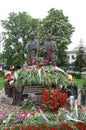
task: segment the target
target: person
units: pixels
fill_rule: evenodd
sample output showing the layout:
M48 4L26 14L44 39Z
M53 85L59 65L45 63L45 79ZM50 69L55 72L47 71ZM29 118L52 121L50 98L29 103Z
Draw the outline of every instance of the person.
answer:
M31 40L31 41L28 42L26 47L28 54L28 64L31 65L35 65L37 60L38 55L39 43L37 39L35 39L35 32L31 32L30 36Z
M86 81L83 85L83 87L81 91L81 104L82 106L86 106Z
M45 54L45 57L49 63L51 61L54 67L55 65L56 67L56 63L58 51L57 47L56 42L52 40L52 35L50 32L47 36L47 41L45 41L43 46L43 50Z
M74 114L73 117L74 115L77 119L78 115L78 110L77 106L78 102L78 88L77 84L74 83L72 75L68 75L68 79L69 83L66 89L67 94L70 100L71 109L74 109L75 113L72 114Z

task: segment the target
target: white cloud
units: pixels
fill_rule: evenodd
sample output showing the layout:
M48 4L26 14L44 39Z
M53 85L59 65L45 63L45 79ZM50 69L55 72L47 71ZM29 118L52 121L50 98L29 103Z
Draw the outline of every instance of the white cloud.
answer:
M25 11L29 13L32 17L37 18L41 18L41 19L45 17L48 13L48 11L52 8L58 9L62 9L65 16L68 16L69 18L70 23L75 27L75 33L74 31L72 38L71 37L72 41L72 44L68 47L72 49L73 48L78 45L81 38L83 39L85 45L86 43L86 24L85 13L86 11L85 0L3 0L1 1L0 2L0 20L5 19L7 18L9 13L12 12L21 12Z

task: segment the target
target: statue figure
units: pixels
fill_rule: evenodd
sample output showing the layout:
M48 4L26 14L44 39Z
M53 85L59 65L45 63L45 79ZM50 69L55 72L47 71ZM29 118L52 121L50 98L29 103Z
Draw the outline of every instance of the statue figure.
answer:
M35 39L35 32L31 32L30 36L31 40L32 41L29 41L26 48L27 48L28 56L28 64L31 65L35 65L37 60L38 55L39 43L37 39Z
M52 40L52 34L48 34L47 37L47 41L45 41L43 46L43 50L45 54L45 57L47 60L52 62L53 66L56 66L56 63L58 51L57 47L56 42Z

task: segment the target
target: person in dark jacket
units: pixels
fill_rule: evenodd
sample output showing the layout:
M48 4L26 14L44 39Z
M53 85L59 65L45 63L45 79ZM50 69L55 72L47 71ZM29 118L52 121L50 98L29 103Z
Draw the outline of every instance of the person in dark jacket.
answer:
M68 84L67 88L67 92L66 90L68 96L70 100L71 109L75 110L74 111L72 114L76 119L78 116L78 106L77 108L78 100L78 86L74 83L72 75L68 75L69 86Z
M68 98L70 96L74 96L74 100L75 98L77 101L78 97L78 86L74 83L73 78L71 75L68 75L69 86L68 84L67 88L67 92Z

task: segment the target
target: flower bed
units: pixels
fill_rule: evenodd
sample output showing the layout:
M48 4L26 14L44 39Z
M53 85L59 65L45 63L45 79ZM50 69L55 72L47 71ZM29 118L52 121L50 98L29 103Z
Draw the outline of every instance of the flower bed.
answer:
M63 93L58 95L63 96L61 99L62 102L59 103L59 107L53 107L53 109L48 109L52 107L50 107L47 101L52 99L52 96L53 98L55 94L57 94L57 90L53 89L53 91L49 89L45 91L44 92L44 96L46 95L46 91L50 93L48 93L48 100L44 100L46 105L46 107L42 106L42 100L38 102L37 97L37 95L33 94L31 94L31 98L30 100L26 99L24 102L24 103L21 108L22 112L18 113L13 113L9 115L5 114L0 114L0 129L3 130L49 130L47 129L52 130L86 130L86 109L82 109L82 106L79 105L78 108L78 118L71 117L71 112L74 113L74 110L71 110L68 103L67 104L66 98L67 98ZM58 100L55 102L54 103L54 105L58 104ZM58 93L62 91L60 90L58 90ZM64 107L64 102L65 100L65 105ZM56 96L59 98L61 97ZM54 99L52 100L54 101ZM47 110L46 108L47 106ZM64 101L63 100L64 98Z
M17 125L13 127L12 126L12 130L86 130L86 125L84 124L76 124L71 126L67 124L63 124L58 126L49 126L45 124L42 124L38 125L40 124L32 125L29 124L25 126ZM6 130L10 130L10 128L6 128Z
M54 113L48 112L44 112L40 109L38 110L34 108L32 111L33 112L26 113L28 112L22 112L18 114L15 115L15 114L8 115L8 116L4 114L2 115L2 119L0 114L0 129L3 130L86 130L86 120L80 121L82 120L75 120L77 121L67 119L65 111L66 110L68 109L59 109L59 111Z
M68 85L67 79L67 75L64 71L57 67L58 68L49 68L43 67L39 68L35 67L30 67L32 68L28 68L25 72L25 70L20 71L19 75L15 82L12 84L16 91L20 93L18 88L20 88L25 85L31 85L29 86L35 85L34 87L37 85L46 86L44 87L48 89L44 89L43 95L41 99L42 100L38 100L39 97L34 93L30 94L31 98L24 100L22 107L21 106L22 112L24 109L24 112L18 113L17 114L13 113L11 115L3 114L0 115L0 129L5 130L86 130L86 111L82 110L82 106L78 106L78 118L72 117L71 114L72 113L76 112L72 109L71 111L70 106L67 97L66 93L63 93L61 89L61 88L64 84L65 86Z

